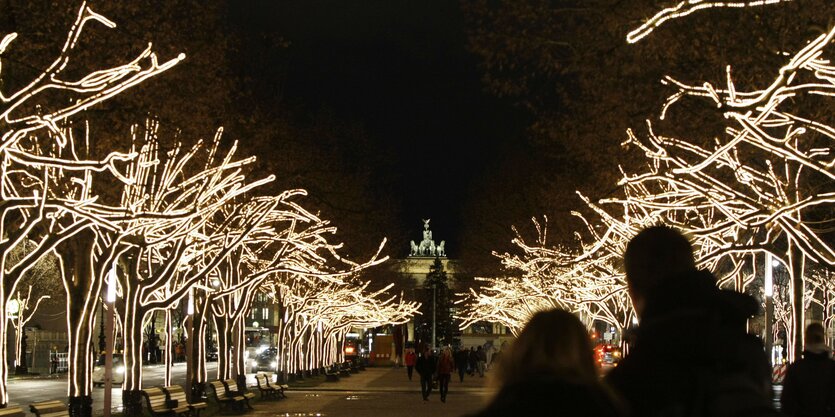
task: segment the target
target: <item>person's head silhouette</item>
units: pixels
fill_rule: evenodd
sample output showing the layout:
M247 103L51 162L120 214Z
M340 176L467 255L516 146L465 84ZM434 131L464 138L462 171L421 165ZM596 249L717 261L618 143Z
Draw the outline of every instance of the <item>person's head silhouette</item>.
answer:
M638 316L642 315L647 296L666 279L695 268L692 246L686 237L676 230L666 226L653 226L643 230L633 237L627 245L624 255L624 263L629 293Z
M810 351L819 351L823 352L828 350L825 343L825 330L821 323L816 322L808 325L805 331L805 350Z
M503 358L498 370L497 380L503 384L512 384L527 380L533 375L551 375L574 381L590 382L597 379L597 371L590 339L585 327L574 314L560 309L537 312L526 325Z

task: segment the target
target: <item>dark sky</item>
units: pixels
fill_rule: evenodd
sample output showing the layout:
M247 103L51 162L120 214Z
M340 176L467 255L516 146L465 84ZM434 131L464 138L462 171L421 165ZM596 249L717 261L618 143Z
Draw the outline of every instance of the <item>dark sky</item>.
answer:
M282 100L311 108L328 107L339 117L360 122L381 151L391 155L391 165L377 168L376 175L394 178L395 197L402 202L403 225L419 239L420 218L431 218L436 240L445 239L455 242L461 232L463 199L474 198L468 191L519 134L521 123L511 107L483 93L476 59L466 51L463 19L457 1L418 0L387 0L339 1L300 0L296 1L249 1L244 9L239 1L233 3L232 24L241 26L245 35L266 32L285 38L291 45L285 50L266 47L255 52L273 57L285 73Z

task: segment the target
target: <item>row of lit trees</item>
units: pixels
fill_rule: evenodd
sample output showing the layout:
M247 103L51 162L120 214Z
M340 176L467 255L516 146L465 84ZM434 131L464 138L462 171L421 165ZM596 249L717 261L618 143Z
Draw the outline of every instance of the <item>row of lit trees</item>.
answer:
M275 196L253 196L256 188L274 179L270 176L249 181L243 173L255 158L237 158L235 144L225 151L221 146L221 128L212 140L188 146L161 140L155 120L134 128L129 150L98 155L92 143L95 128L77 120L79 113L175 66L184 56L161 62L150 45L137 58L118 66L88 72L80 77L65 76L86 24L97 23L113 28L116 24L91 10L84 2L56 60L17 92L1 92L0 132L2 213L0 238L0 345L6 345L7 306L23 276L42 259L56 253L67 301L69 403L72 415L91 415L91 374L94 358L92 338L97 309L106 308L115 318L124 351L125 371L123 398L126 415L138 414L142 375L142 329L155 312L164 312L170 353L173 309L186 309L194 334L202 336L211 320L220 346L219 378L244 377L244 321L257 291L270 291L286 305L296 306L293 315L285 315L285 325L306 316L305 326L296 326L280 340L290 349L306 342L305 356L316 361L295 361L284 370L307 369L339 359L334 339L341 341L348 326L373 326L402 321L415 312L415 306L366 290L366 284L356 283L355 274L384 260L375 255L365 263L350 262L336 254L340 246L327 242L336 229L297 203L306 192L294 189ZM193 354L188 358L194 386L206 381L204 338L192 336ZM0 349L0 405L8 404L6 349ZM0 55L12 45L17 34L6 34L0 42ZM314 304L297 306L297 293L308 291ZM166 384L171 380L170 357L166 361ZM108 303L101 303L104 288L108 294ZM316 323L312 332L308 319Z
M697 139L668 137L654 132L648 121L648 134L641 138L630 130L625 145L639 148L649 161L643 172L624 172L619 195L596 203L584 200L598 219L587 222L576 247L559 248L546 244L544 230L540 230L540 240L530 246L517 237L520 255L499 254L506 267L521 272L521 284L508 286L505 279L488 279L484 290L469 294L465 300L467 323L484 319L490 320L498 314L513 317L507 325L517 328L530 314L532 300L543 300L542 305L564 306L621 328L631 322L632 310L626 293L620 258L627 240L643 227L664 222L686 231L693 241L699 265L716 272L721 286L743 291L757 277L764 277L763 268L772 268L763 259L773 258L786 267L789 282L785 291L775 294L775 314L787 329L790 361L800 354L805 311L812 301L824 307L827 322L832 321L832 289L830 268L835 264L835 253L832 246L832 204L835 200L833 145L835 128L823 109L835 92L835 68L828 58L835 29L817 36L787 61L770 84L747 92L736 87L728 66L726 85L721 87L706 83L690 85L667 76L663 82L676 90L662 107L659 117L663 120L672 107L686 97L709 102L725 120L725 134L705 144ZM665 22L704 9L731 6L726 2L685 2L660 12L627 38L634 43ZM761 2L738 2L737 7L765 5ZM497 313L492 305L509 304Z

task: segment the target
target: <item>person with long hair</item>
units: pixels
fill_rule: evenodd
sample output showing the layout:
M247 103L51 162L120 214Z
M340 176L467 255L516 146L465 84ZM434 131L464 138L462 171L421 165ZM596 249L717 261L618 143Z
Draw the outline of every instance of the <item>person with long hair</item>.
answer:
M441 401L445 403L451 377L451 375L455 367L454 361L449 347L444 347L439 358L437 366L437 375L439 383L439 389Z
M482 417L528 415L553 415L614 417L623 415L615 399L609 391L601 384L589 336L586 329L577 317L567 311L555 309L537 313L531 318L510 348L504 353L501 361L496 368L495 382L499 387L496 395L487 407L475 416Z

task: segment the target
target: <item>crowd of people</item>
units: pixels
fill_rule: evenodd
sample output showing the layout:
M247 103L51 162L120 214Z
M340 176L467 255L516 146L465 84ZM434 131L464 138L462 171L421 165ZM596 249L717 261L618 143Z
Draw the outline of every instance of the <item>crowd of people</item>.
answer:
M824 329L818 322L807 327L804 357L788 367L779 412L775 409L771 381L771 370L761 340L747 332L746 321L757 312L758 304L753 297L737 292L719 289L710 273L696 268L691 245L685 236L670 227L656 226L645 229L629 242L623 257L628 290L640 323L630 344L630 353L603 378L596 365L589 335L585 327L573 313L557 309L539 312L532 317L509 349L503 349L502 357L495 367L496 395L476 417L531 415L676 417L681 416L835 416L835 361L829 358ZM429 348L412 360L420 376L423 399L428 401L433 379L437 376L442 402L446 399L451 374L456 368L462 381L465 372L484 374L483 350L453 352L445 347L437 360Z
M459 378L459 382L463 382L465 375L484 377L488 358L485 350L480 346L467 349L444 347L437 354L426 345L419 347L420 356L413 349L409 349L404 356L404 362L406 366L408 378L412 380L413 374L416 370L420 378L421 390L424 401L428 401L433 387L437 383L440 394L441 401L445 402L448 389L453 374L457 372Z

